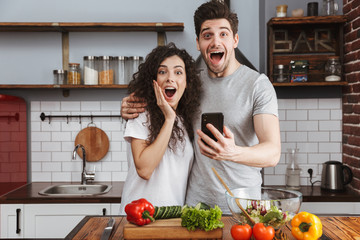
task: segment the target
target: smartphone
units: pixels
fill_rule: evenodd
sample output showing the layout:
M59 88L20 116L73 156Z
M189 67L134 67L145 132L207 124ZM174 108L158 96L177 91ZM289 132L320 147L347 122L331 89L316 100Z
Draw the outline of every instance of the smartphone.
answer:
M211 123L213 126L219 130L219 132L223 133L223 125L224 117L222 113L220 112L216 112L212 113L204 113L202 114L201 123L201 130L215 141L217 141L217 139L215 137L206 126L207 123Z

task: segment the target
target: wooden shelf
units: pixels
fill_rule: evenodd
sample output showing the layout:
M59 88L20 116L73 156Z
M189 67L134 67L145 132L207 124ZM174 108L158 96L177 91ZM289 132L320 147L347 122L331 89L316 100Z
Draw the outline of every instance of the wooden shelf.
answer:
M2 84L4 85L0 85L0 89L100 89L125 89L129 86L124 84L120 85L114 85L116 84L110 85L60 85L32 84L12 84L6 85Z
M184 24L175 22L169 23L155 22L135 23L105 22L101 22L97 23L93 22L0 22L0 32L157 32L180 31L184 31Z
M166 45L166 32L180 32L184 30L184 23L174 22L136 22L132 23L110 22L0 22L0 32L60 32L62 39L62 68L66 70L68 69L69 59L69 32L157 32L157 41L158 45ZM32 84L6 85L0 85L0 89L80 89L92 89L97 88L108 89L112 88L117 89L127 88L127 85L44 85L42 84L38 85Z
M271 83L274 85L272 86L280 87L284 87L309 86L343 86L349 84L345 81L340 81L336 82L296 82L290 83L292 82L281 83L276 83L278 82Z
M284 25L305 24L329 24L344 23L347 21L347 17L344 15L336 15L334 16L319 16L299 17L276 17L269 20L268 25L268 26L277 25Z

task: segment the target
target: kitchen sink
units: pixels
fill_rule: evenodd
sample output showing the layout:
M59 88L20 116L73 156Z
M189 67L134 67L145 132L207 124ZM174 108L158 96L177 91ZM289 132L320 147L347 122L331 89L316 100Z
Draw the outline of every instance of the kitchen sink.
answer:
M50 186L44 189L39 192L40 195L53 196L69 197L76 196L90 196L104 194L108 192L113 187L110 185L96 184L86 185L82 185L78 184L80 185L56 185Z

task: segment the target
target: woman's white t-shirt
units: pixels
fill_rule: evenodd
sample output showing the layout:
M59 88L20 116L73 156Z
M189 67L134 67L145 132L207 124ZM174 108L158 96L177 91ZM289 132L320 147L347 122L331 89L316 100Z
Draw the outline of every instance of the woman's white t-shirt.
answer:
M140 114L138 118L128 120L125 131L124 136L127 146L128 173L124 186L121 198L120 215L126 215L124 209L126 205L134 200L142 198L146 199L155 206L184 205L188 178L189 173L191 169L194 157L193 146L181 121L179 121L185 135L184 137L185 141L181 142L178 140L173 152L168 146L162 159L149 180L144 180L137 174L131 149L131 142L132 138L147 140L149 135L147 116L147 112Z

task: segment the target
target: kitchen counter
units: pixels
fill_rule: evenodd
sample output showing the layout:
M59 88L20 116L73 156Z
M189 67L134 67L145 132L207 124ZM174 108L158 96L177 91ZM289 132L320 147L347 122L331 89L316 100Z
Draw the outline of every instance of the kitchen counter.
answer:
M360 239L360 228L358 227L360 223L360 217L356 216L350 217L346 217L320 216L320 219L323 225L323 234L320 240L326 240L331 239L333 240ZM65 240L95 239L99 239L110 217L87 216L66 236ZM114 229L109 239L117 239L121 240L124 239L123 229L127 221L125 217L113 216L115 219ZM235 224L235 221L229 216L223 216L222 220L225 224L222 239L225 240L231 240L232 238L230 232L231 226ZM281 229L288 236L289 240L296 239L291 234L291 227L289 223ZM144 229L149 225L146 226L138 227Z
M47 196L39 195L38 192L51 185L69 184L78 185L80 182L34 182L26 185L4 195L0 196L0 204L11 204L20 203L24 204L51 203L120 203L121 199L121 195L123 187L124 182L96 182L93 184L102 184L111 185L112 187L108 193L100 195L89 196L79 197L61 197Z
M98 184L103 184L112 185L111 189L108 193L101 195L97 195L89 197L63 197L43 196L38 194L39 191L51 185L68 184L80 184L77 182L33 182L4 195L0 196L0 204L9 204L20 203L24 204L39 203L120 203L122 190L123 188L124 182L95 182ZM300 190L303 195L303 202L360 202L360 193L349 189L342 192L331 192L322 190L319 186L303 186ZM284 186L267 186L265 187L284 188Z
M303 202L360 202L360 192L357 192L349 188L345 188L345 190L340 192L335 192L324 190L322 190L320 186L313 186L315 187L307 186L302 186L300 190L299 190L303 195ZM271 185L273 186L266 186L264 187L285 188L285 186L275 186Z

